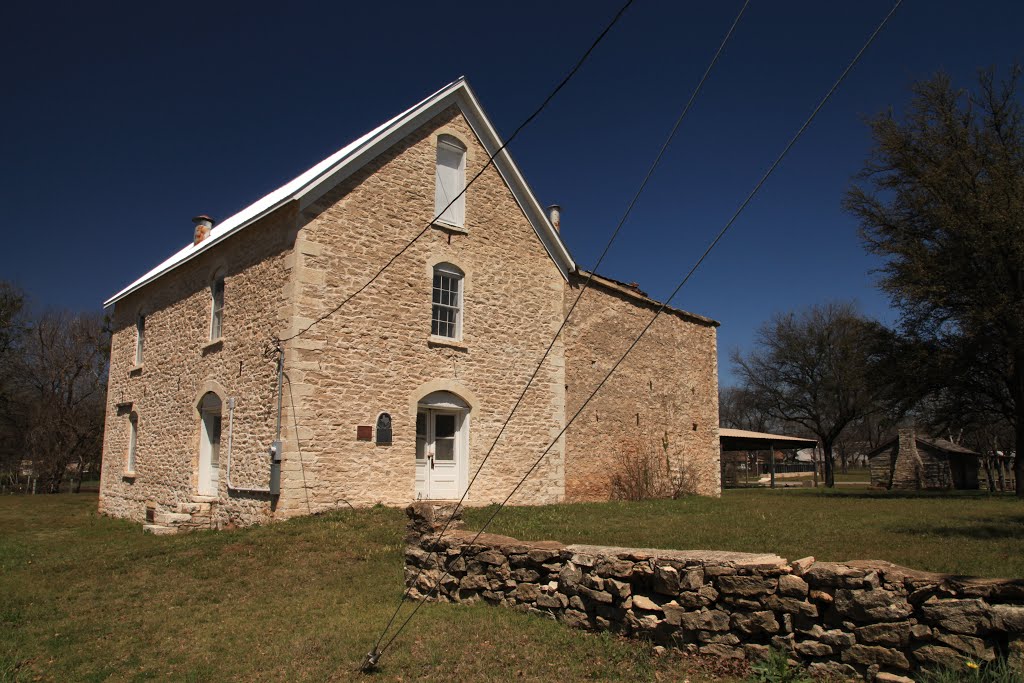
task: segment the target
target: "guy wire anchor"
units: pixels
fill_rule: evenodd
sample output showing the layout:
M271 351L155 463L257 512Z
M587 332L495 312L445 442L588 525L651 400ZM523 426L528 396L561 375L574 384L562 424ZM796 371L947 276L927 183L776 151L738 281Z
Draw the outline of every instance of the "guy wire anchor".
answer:
M360 667L362 672L367 673L372 673L377 667L381 653L377 647L368 652Z

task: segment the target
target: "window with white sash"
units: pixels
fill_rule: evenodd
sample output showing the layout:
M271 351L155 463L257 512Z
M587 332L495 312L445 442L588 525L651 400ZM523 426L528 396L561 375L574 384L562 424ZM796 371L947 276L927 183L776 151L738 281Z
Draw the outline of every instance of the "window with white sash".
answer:
M225 282L223 277L217 277L211 287L212 310L210 332L210 341L218 340L222 335Z
M434 267L432 289L432 306L431 335L457 340L461 339L462 333L462 298L463 272L451 264L443 263Z
M135 365L138 366L142 366L144 357L143 353L145 330L145 315L140 313L137 317L136 324L136 330Z
M132 412L129 417L129 438L127 458L126 471L130 473L134 473L136 466L136 459L138 432L138 413Z
M435 214L438 222L457 227L464 227L465 213L465 168L466 148L452 136L441 135L437 141L436 179L435 200Z

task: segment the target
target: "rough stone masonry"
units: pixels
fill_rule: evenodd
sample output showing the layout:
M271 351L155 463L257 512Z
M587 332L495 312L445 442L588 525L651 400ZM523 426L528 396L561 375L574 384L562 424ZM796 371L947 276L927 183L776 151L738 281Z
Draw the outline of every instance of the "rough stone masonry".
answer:
M474 541L475 532L465 529L458 513L443 536L438 535L452 508L423 502L407 507L410 520L405 573L411 597L462 603L483 602L553 618L575 628L609 631L654 642L691 653L732 658L758 659L772 647L783 649L813 673L877 681L909 681L909 673L936 666L963 668L967 661L983 662L1006 656L1019 670L1024 662L1024 580L974 579L912 570L882 561L816 562L812 557L790 562L778 556L712 551L679 551L561 544L553 541L532 542L486 533Z

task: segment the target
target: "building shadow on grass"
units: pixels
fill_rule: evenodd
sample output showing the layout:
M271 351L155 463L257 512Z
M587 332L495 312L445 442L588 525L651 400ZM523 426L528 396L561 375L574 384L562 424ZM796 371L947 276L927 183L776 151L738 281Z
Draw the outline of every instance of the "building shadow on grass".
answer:
M865 489L845 490L837 488L832 490L820 488L815 490L822 495L854 499L889 500L903 499L932 500L950 499L961 500L976 498L987 500L995 499L1012 500L1017 499L1013 492L998 492L992 493L980 490L926 491L906 490Z
M887 527L890 532L911 535L927 534L940 536L952 539L957 538L963 538L975 540L995 540L1015 538L1024 538L1024 515L1014 515L1004 517L962 518L962 523L957 525L944 524L940 523L893 526Z

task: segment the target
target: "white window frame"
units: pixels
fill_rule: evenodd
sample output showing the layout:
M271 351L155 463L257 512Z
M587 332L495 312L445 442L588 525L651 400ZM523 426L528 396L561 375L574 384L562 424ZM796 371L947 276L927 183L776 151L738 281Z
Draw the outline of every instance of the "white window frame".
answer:
M210 333L210 341L214 341L223 337L223 318L224 298L226 286L225 278L221 276L216 277L211 285L211 310Z
M462 341L462 335L464 311L464 293L465 275L459 268L449 263L441 263L434 266L432 273L431 290L431 336L443 339ZM454 281L457 287L455 304L441 302L439 294L449 290L439 289L433 281L439 276ZM454 311L454 335L440 334L440 326L451 324L446 320L441 319L435 314L438 309ZM435 323L439 325L435 332Z
M138 427L138 413L132 412L129 416L129 437L126 468L126 472L130 474L134 474L136 466L137 456Z
M465 170L467 149L457 138L445 134L437 137L437 147L435 169L435 204L434 213L437 223L463 228L465 223ZM441 163L442 154L458 154L459 162L455 169ZM451 179L450 185L446 185L445 181L453 172L455 177Z
M138 367L142 366L144 358L144 347L145 325L146 316L142 313L138 313L136 320L136 336L135 359L135 366Z

